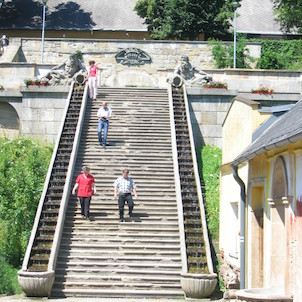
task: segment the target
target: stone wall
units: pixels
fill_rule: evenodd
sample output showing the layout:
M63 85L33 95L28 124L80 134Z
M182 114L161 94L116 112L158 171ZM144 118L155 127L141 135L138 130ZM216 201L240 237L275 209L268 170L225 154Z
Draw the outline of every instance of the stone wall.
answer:
M233 99L236 95L236 91L220 89L211 89L189 88L187 89L190 113L196 149L199 150L200 147L206 144L216 145L214 146L222 147L222 125L231 103Z
M166 81L168 75L173 71L180 60L181 55L187 54L192 65L209 73L214 79L227 83L229 89L240 92L248 92L262 85L266 85L277 93L302 94L302 76L300 71L286 71L243 69L215 69L210 47L207 42L177 41L145 41L113 40L86 40L46 39L44 45L44 63L41 65L41 52L42 46L41 39L27 38L20 38L11 40L10 46L19 45L17 57L22 61L18 63L4 63L0 57L0 84L16 89L23 82L25 77L31 77L43 74L52 67L60 64L66 60L70 53L80 50L83 54L83 63L88 69L88 61L94 59L102 70L99 80L99 86L116 87L154 87L167 88ZM151 57L151 62L140 65L124 65L116 61L115 57L121 50L135 48L142 50ZM261 49L260 44L254 44L249 45L254 57L259 57Z
M67 102L67 98L69 90L65 88L41 87L39 88L33 87L21 89L21 93L23 94L22 107L20 130L21 134L39 138L54 143L56 140L62 121L64 115Z
M114 40L109 41L99 40L56 40L53 39L45 41L44 48L44 63L57 65L67 59L69 54L78 50L82 51L84 64L88 67L88 61L93 59L102 70L100 82L101 86L114 87L130 87L134 86L147 87L165 87L168 73L174 70L179 61L182 54L187 54L190 58L192 65L204 69L209 69L214 67L210 50L207 43L203 42L174 42ZM136 48L141 50L151 57L151 62L140 65L124 65L116 61L115 57L120 51L130 48ZM31 63L40 62L41 54L41 41L36 39L22 39L22 49L26 62Z

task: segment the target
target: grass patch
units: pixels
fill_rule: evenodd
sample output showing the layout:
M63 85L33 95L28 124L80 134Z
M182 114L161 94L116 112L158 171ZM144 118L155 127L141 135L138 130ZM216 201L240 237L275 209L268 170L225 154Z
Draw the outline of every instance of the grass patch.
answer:
M210 236L212 240L218 240L219 236L219 206L220 170L219 168L222 162L222 150L216 146L208 145L201 148L201 160L202 176L205 186L205 208L206 212L207 224Z

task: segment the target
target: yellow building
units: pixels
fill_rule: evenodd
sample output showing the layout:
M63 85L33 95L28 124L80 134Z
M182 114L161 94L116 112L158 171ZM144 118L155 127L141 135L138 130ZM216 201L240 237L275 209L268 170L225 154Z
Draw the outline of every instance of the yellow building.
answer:
M302 250L302 235L300 231L302 224L302 100L291 109L287 106L264 108L258 103L244 99L236 98L233 102L223 125L223 164L221 168L220 231L220 248L223 249L225 262L231 267L240 267L240 288L252 289L257 287L258 290L244 290L236 293L244 301L244 297L254 298L274 295L290 299L293 295L293 301L302 301L302 292L301 288L302 278L301 262Z

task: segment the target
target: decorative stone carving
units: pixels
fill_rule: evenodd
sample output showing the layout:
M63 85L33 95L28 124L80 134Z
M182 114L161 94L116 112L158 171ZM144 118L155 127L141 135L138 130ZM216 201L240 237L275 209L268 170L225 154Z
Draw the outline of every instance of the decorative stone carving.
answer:
M146 63L151 63L151 57L145 52L140 49L136 48L128 48L121 51L116 55L115 56L117 63L120 63L124 65L142 65Z
M68 85L73 81L79 82L79 78L81 82L82 85L84 81L87 76L87 72L86 68L82 65L81 61L77 58L75 53L74 53L70 55L68 59L61 64L52 68L46 75L39 79L47 82L48 81L51 85L55 86L62 85Z
M200 299L210 297L213 293L216 287L217 283L217 274L214 273L210 274L196 274L184 273L186 274L181 274L181 284L182 288L184 291L187 298L191 298Z
M187 86L197 86L201 87L203 86L208 82L212 80L211 75L210 77L207 73L192 66L189 60L188 56L184 55L181 56L181 61L179 65L177 65L172 76L168 77L167 81L171 84L176 87L180 87L183 83Z

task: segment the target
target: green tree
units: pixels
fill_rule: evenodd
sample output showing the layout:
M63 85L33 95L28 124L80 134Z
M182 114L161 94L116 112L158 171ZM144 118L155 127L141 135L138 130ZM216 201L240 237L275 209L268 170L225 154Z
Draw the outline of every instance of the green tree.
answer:
M140 17L144 18L147 25L150 36L154 39L169 39L190 40L194 40L198 38L200 34L204 34L206 39L210 37L219 38L225 37L229 35L230 21L233 16L233 12L232 1L226 0L204 1L206 0L138 0L135 7L135 10Z
M296 31L299 33L302 33L302 0L273 0L275 13L277 14L277 20L280 22L282 30L285 32L289 32Z
M218 40L210 40L210 44L212 52L215 62L215 66L218 68L232 68L234 59L234 43L224 43ZM247 41L245 37L246 36L238 35L236 50L236 64L237 68L250 68L249 62L255 61L250 55L249 51L246 46L247 46Z
M27 241L31 231L38 202L40 198L52 151L51 147L29 138L20 138L22 137L11 140L6 138L0 138L0 258L14 267L19 268L27 245Z

